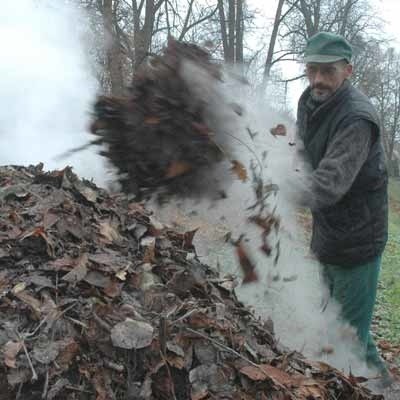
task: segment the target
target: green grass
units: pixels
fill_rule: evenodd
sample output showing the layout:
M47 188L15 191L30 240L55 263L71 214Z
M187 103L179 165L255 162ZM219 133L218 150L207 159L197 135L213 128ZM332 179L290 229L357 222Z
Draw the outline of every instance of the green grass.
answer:
M396 345L400 344L400 180L391 180L389 186L389 200L390 204L389 217L389 239L383 257L376 309L376 323L375 330L378 337L389 341Z

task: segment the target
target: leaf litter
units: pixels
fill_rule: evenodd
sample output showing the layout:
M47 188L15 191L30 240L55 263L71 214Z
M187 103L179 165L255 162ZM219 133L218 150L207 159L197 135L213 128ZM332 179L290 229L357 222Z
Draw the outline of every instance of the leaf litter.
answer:
M81 400L136 399L265 399L332 400L340 398L352 400L382 400L358 384L358 380L322 363L308 361L299 353L291 352L275 340L272 323L263 324L237 299L234 289L234 277L223 277L199 260L192 242L195 231L182 234L161 223L141 204L124 195L113 196L88 181L79 179L69 168L45 173L40 165L27 167L10 166L0 167L0 193L8 193L10 187L24 187L24 196L0 196L0 392L3 399L77 399ZM252 263L242 253L239 242L239 252L252 276ZM264 220L256 220L263 230L269 229ZM67 220L73 221L74 230L65 227ZM20 217L10 219L12 213ZM15 236L16 227L21 234ZM135 227L141 227L139 235Z

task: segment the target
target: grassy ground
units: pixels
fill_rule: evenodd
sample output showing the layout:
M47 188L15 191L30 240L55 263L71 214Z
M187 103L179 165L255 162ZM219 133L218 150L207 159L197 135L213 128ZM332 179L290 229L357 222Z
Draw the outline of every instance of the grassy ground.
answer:
M378 337L389 341L396 345L400 345L400 180L391 180L389 187L390 202L389 225L389 240L383 258L381 275L376 310L376 323L375 330Z

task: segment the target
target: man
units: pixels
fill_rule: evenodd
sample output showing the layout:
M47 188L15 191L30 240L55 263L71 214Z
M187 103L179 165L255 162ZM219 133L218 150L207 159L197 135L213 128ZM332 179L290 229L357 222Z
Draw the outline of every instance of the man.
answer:
M378 369L388 379L388 372L379 355L370 333L370 328L375 301L382 254L387 240L388 220L387 174L385 166L383 149L381 144L379 120L376 111L369 99L352 85L349 80L353 68L351 64L352 48L343 37L325 32L320 32L309 39L305 51L306 75L310 84L299 99L297 119L297 145L298 149L310 163L312 171L310 176L296 195L301 203L311 208L313 219L311 249L321 263L331 296L342 306L342 317L355 328L364 351L367 364Z

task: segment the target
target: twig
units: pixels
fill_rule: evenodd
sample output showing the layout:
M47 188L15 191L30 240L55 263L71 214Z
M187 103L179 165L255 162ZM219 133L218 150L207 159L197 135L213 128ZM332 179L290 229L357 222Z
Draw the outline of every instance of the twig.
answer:
M86 329L88 329L88 325L78 320L68 316L65 317L74 323Z
M116 363L112 361L105 359L104 362L104 366L117 372L123 372L125 369L126 368L122 365Z
M55 301L55 303L58 304L58 292L59 292L58 288L59 280L59 275L57 270L56 277L56 283L55 298L56 296Z
M275 384L286 391L293 400L296 400L293 396L285 386L274 379L268 376L265 371L261 368L261 366L253 362L246 357L237 352L231 348L202 333L187 327L184 328L189 332L197 335L209 341L213 344L235 355L248 363L261 371L267 378L271 379L274 383Z
M223 349L224 350L229 352L233 354L242 359L251 365L255 367L260 368L259 365L253 362L246 357L229 347L202 333L187 327L184 328L189 332L197 335L209 341L213 344Z
M185 314L172 322L173 325L183 320L188 317L192 314L198 311L197 309L193 309L189 311Z
M225 134L229 136L237 141L242 145L245 147L252 153L256 160L260 169L260 174L262 178L263 172L263 165L255 151L247 144L239 138L233 135L228 132L222 132Z
M174 400L177 400L175 392L175 387L171 372L169 366L168 362L161 350L160 351L160 355L164 363L167 370L168 375L171 385L171 393L173 397Z
M46 373L45 381L43 390L42 395L42 399L46 399L48 390L49 378L49 370L47 370Z
M38 376L35 370L30 357L24 341L22 337L19 335L23 348L29 364L32 374L31 382L32 381L36 381L38 378Z
M94 145L98 145L102 144L103 140L102 138L98 139L95 139L90 141L85 144L71 149L65 152L60 154L53 159L56 161L60 161L65 159L76 153L87 149Z
M168 332L167 320L165 317L161 316L160 315L159 324L159 334L160 350L164 357L166 355L167 338Z
M41 327L52 315L52 313L50 313L46 315L44 319L40 321L40 322L33 332L25 334L24 335L24 339L30 338L31 337L35 335ZM73 301L73 303L65 309L63 311L59 312L54 322L57 320L68 311L74 307L77 302L78 301Z
M69 390L77 391L82 393L93 394L93 392L91 391L86 390L78 386L68 385L66 385L65 388Z
M18 387L18 390L16 396L16 400L19 400L21 397L22 390L23 386L23 382L21 382Z

